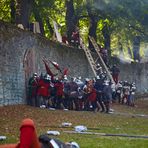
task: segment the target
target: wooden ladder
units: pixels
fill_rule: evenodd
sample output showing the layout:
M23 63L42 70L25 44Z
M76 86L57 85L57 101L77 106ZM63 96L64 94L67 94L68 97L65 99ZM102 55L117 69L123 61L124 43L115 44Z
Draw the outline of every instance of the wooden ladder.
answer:
M106 71L108 76L112 82L113 83L115 83L109 70L108 69L108 68L104 62L104 61L101 56L100 54L100 50L99 47L96 42L94 38L89 36L89 38L92 43L99 58L103 66Z
M92 55L90 49L85 46L83 41L81 37L80 40L80 44L85 53L86 56L88 60L92 70L96 78L97 74L97 63L98 57L96 60Z

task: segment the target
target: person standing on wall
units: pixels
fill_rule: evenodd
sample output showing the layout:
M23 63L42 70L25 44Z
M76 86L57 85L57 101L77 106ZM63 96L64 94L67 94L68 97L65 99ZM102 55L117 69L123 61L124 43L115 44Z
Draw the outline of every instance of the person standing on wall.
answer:
M115 82L117 84L119 80L119 75L120 71L116 64L115 63L111 69L113 79Z

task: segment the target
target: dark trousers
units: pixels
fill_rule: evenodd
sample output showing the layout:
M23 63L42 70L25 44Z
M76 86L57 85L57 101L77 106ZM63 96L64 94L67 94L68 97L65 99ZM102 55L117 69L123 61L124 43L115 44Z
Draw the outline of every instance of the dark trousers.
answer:
M103 101L103 98L102 93L98 92L97 95L97 100L101 108L101 111L104 111L105 109Z
M110 107L110 101L104 101L105 106L106 110L106 113L109 113Z
M55 101L56 105L55 105L57 109L62 109L63 101L63 99L61 95L57 96L59 95L55 96Z

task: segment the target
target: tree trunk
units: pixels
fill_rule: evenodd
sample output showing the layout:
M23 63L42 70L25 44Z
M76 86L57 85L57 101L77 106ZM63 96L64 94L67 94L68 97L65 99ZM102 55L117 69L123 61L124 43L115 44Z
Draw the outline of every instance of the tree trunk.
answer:
M133 56L135 61L139 61L140 63L140 52L139 54L140 48L140 36L135 36L135 37L133 41Z
M48 19L46 19L46 23L50 32L51 38L53 36L54 32L54 31Z
M123 53L123 47L121 41L118 41L118 48L120 53Z
M21 24L25 27L23 28L28 28L29 26L29 19L32 7L34 0L16 0L16 15L15 20L16 24Z
M97 26L97 20L96 22L95 16L91 15L90 18L90 24L89 31L88 35L92 37L96 40L97 40L96 34ZM91 50L94 50L94 48L89 38L88 37L89 47Z
M10 6L11 12L10 11L11 17L11 23L15 23L15 15L16 11L15 4L15 0L11 0L10 2Z
M111 57L110 43L110 38L109 27L105 22L105 25L102 31L104 38L104 48L107 49L109 58Z
M38 5L34 2L33 12L35 17L35 19L38 23L39 21L40 30L42 35L46 34L45 33L44 30L44 26L43 21L41 17L38 9Z
M66 12L66 16L65 20L66 20L67 33L67 37L69 42L71 41L72 33L73 32L75 31L76 27L78 21L76 15L75 17L75 12L73 2L73 0L66 0L65 4L67 9Z
M97 22L98 22L95 15L93 13L90 6L92 5L88 2L86 8L87 8L87 12L89 17L90 22L88 35L92 37L96 40L97 40L96 34L97 26ZM89 48L93 51L95 51L94 47L89 38L88 36L88 38Z

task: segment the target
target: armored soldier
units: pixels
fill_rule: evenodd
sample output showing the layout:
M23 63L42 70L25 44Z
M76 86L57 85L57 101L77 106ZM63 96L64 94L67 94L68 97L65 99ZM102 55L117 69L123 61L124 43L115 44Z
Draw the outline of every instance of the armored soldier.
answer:
M28 90L29 88L28 93L28 95L27 104L33 106L37 106L37 95L38 83L39 79L36 72L35 74L34 72L33 76L29 79L28 86Z
M69 105L68 104L69 108L70 109L74 109L78 110L78 104L77 106L78 100L78 86L76 82L75 83L75 78L71 78L71 80L68 84L69 99L68 103Z
M107 81L105 81L103 91L103 100L105 105L106 111L106 113L109 113L110 110L110 106L112 98L112 94L111 83L110 83Z
M45 78L40 79L39 82L39 87L37 93L39 104L40 105L45 105L45 107L48 107L49 103L49 101L51 93L51 83L50 85L51 80L51 76L49 76L48 74L43 77Z
M54 85L56 93L55 98L55 105L57 109L62 109L64 107L63 104L64 90L64 85L62 81L58 78L55 83Z
M103 103L103 99L102 101L103 97L103 93L102 95L103 91L102 93L103 89L103 80L98 76L97 75L96 80L94 87L96 89L97 93L97 102L101 108L101 112L104 112L105 110L104 104Z

